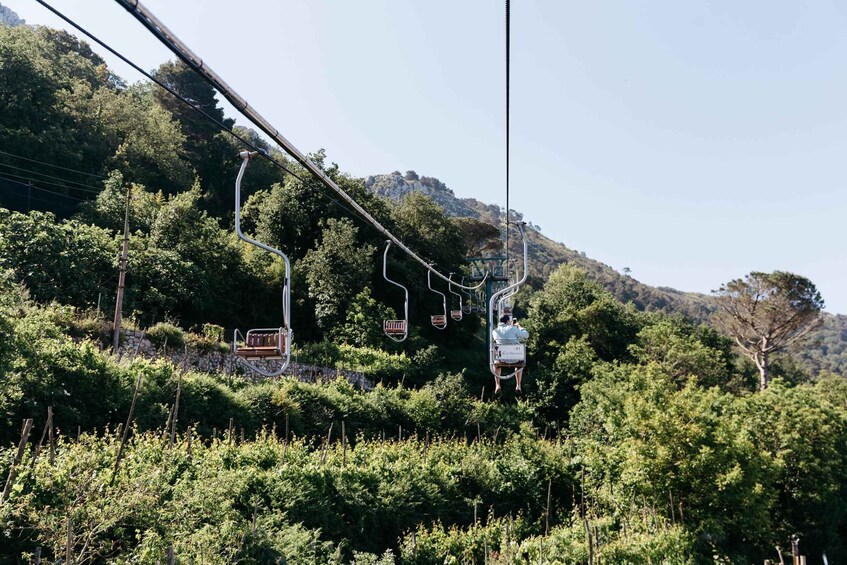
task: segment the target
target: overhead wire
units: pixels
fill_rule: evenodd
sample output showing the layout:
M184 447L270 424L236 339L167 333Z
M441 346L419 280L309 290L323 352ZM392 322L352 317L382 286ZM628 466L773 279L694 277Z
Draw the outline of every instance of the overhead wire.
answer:
M103 189L86 184L62 178L32 170L4 163L0 163L0 167L5 167L10 168L27 173L42 176L51 179L61 181L70 185L79 185L77 186L68 186L68 188L85 192L91 192L97 194L101 193Z
M178 93L153 75L145 70L58 10L43 0L35 0L40 4L64 21L82 33L145 77L153 82L187 106L191 108L216 125L222 130L241 142L248 148L256 152L270 163L302 182L307 182L302 177L270 156L265 150L251 142L210 114ZM320 194L329 200L333 204L346 211L351 215L367 223L366 219L361 217L327 194L321 192Z
M380 233L392 241L427 270L450 284L449 278L432 267L429 262L419 256L396 237L342 189L322 170L285 138L228 85L137 0L115 0L135 17L168 48L212 86L249 120L271 138L292 157L334 192ZM37 1L91 37L93 37L47 4L44 0ZM451 283L466 289L475 289L483 285L484 281L478 285L472 287ZM97 41L115 54L112 49Z
M92 173L57 165L50 163L11 153L6 151L0 150L0 154L27 161L48 166L59 169L84 175L106 179L107 177L103 175Z
M0 172L0 174L7 176L14 177L17 179L22 179L27 181L36 182L40 183L72 190L79 190L85 192L92 192L86 190L78 189L75 187L70 187L64 184L54 182L46 181L45 180L6 172ZM13 182L20 182L20 180L13 180ZM84 199L77 199L81 201L87 201ZM12 180L11 178L6 180Z
M78 198L51 190L47 189L31 184L25 184L20 181L15 179L9 178L0 173L0 180L4 180L10 182L15 183L22 186L40 191L49 193L58 196L82 202L86 202L88 200ZM42 201L44 199L37 199Z

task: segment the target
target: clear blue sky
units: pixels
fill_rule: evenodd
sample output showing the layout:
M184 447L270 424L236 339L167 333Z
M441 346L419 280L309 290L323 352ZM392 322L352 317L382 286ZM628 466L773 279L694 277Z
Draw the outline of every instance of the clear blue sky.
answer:
M752 271L788 270L809 277L824 295L829 313L847 313L847 234L847 2L739 1L574 2L516 0L512 1L512 205L550 237L652 285L705 293ZM323 147L342 170L358 176L410 169L442 180L458 195L504 205L504 10L502 2L429 0L254 0L237 3L214 0L148 0L144 3L303 152ZM151 70L172 56L126 12L110 0L54 0L55 6L143 66ZM0 0L31 24L60 24L32 0ZM140 77L116 63L114 69L131 83Z

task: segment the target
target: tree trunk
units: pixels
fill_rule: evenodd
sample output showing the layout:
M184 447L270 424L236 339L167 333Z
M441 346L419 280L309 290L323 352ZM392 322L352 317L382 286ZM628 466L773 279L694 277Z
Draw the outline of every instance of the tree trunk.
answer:
M762 338L762 351L759 352L758 358L756 363L758 367L760 375L760 391L764 391L767 387L769 383L769 352L767 349L769 344L767 338Z

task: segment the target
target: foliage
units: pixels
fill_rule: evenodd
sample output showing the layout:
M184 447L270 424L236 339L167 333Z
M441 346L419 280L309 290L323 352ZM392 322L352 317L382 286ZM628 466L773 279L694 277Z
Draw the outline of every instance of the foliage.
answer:
M178 348L184 346L186 339L185 332L171 323L165 322L160 322L146 330L145 336L154 346L161 347L169 347Z
M323 227L320 243L306 254L298 266L304 269L310 297L315 302L315 315L318 326L326 330L340 325L341 318L345 304L345 299L361 292L369 274L371 257L375 251L374 247L357 243L356 238L357 230L349 219L337 220L330 218Z

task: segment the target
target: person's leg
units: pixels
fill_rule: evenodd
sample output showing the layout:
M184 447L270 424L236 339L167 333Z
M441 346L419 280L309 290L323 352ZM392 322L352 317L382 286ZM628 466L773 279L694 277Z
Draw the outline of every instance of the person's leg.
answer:
M523 368L519 368L518 370L517 368L515 379L516 377L516 392L521 392L521 382L523 370Z
M501 381L500 383L501 368L496 366L494 367L495 377L495 394L500 392L501 390Z

